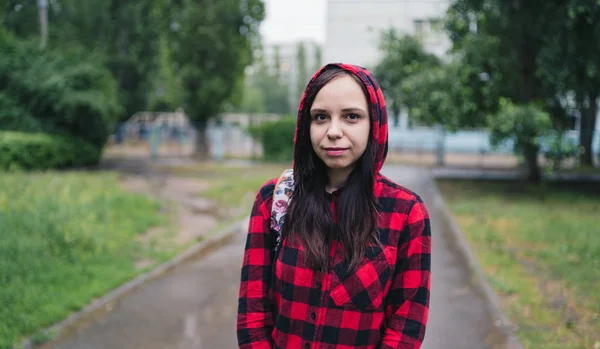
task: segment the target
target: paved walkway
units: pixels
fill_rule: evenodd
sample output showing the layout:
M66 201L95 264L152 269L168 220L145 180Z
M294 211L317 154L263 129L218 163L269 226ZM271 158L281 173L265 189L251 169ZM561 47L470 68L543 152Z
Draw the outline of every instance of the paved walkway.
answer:
M109 314L100 316L98 320L56 343L48 345L44 349L230 349L236 348L235 320L237 307L237 292L245 232L240 231L233 243L200 260L192 262L153 282L124 298ZM440 212L430 203L434 198L431 176L427 170L397 166L386 166L383 172L391 178L420 194L428 206L432 217L433 239L433 275L430 320L425 342L424 349L498 349L504 347L502 336L496 331L479 290L470 283L471 276L465 263L443 225Z
M425 202L431 217L432 231L432 287L430 311L430 319L423 349L499 349L505 347L504 338L496 328L491 317L488 313L484 298L477 286L472 284L472 276L467 267L466 261L457 248L456 243L445 225L442 214L433 204L436 194L433 188L433 178L428 170L415 167L393 166L384 166L383 174L419 194Z

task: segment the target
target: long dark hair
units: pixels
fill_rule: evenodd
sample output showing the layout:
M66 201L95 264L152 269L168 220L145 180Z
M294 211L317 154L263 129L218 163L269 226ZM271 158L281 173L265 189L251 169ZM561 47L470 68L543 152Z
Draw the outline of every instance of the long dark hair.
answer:
M348 178L336 204L337 224L334 223L330 205L325 195L325 187L328 182L327 168L324 162L316 155L310 140L310 127L311 123L310 110L318 91L330 81L341 74L350 74L361 86L371 109L370 100L365 86L359 78L340 68L333 68L325 71L311 81L301 110L299 110L298 132L294 150L294 174L295 186L282 231L284 237L300 240L304 247L307 265L314 270L327 270L331 243L335 239L342 244L345 259L349 264L349 270L354 270L363 258L369 243L379 243L376 233L377 211L377 203L374 193L374 184L375 178L374 159L376 152L376 146L372 140L372 132L370 132L368 146ZM372 115L370 115L371 128L373 126Z

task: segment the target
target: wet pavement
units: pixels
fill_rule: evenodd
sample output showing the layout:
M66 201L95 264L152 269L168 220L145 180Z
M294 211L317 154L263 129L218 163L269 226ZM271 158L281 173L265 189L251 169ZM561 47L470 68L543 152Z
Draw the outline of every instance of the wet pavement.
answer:
M127 296L114 306L114 310L56 343L46 345L44 349L228 349L237 348L235 325L239 276L246 232L240 231L232 243L199 260L193 261L154 281ZM504 348L503 338L494 326L483 297L477 287L470 284L471 276L465 262L445 228L441 214L432 203L435 193L432 188L433 180L427 170L400 166L386 166L383 171L385 175L418 193L428 206L432 218L433 240L433 274L430 319L423 349L495 349Z
M498 349L505 348L505 338L494 325L492 314L488 313L484 296L474 282L464 257L459 251L446 222L441 213L434 204L436 194L433 188L433 178L428 170L416 167L408 167L407 166L385 166L382 172L387 177L419 194L425 202L431 217L432 235L432 276L430 314L426 336L422 349Z

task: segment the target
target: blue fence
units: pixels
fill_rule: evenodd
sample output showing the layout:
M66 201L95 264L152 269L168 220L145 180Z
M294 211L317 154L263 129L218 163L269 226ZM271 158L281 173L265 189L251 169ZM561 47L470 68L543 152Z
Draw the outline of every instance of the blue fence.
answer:
M389 143L390 151L421 152L437 152L441 144L447 153L488 154L513 154L513 141L508 141L504 142L496 147L491 146L489 131L483 130L462 130L454 133L444 132L438 129L423 127L418 127L409 129L395 128L390 128L389 133ZM550 150L554 141L558 138L557 133L553 132L541 137L541 151L545 152ZM563 143L575 145L579 143L579 132L575 131L569 131L563 135ZM600 154L600 132L595 132L593 143L593 151L597 158Z

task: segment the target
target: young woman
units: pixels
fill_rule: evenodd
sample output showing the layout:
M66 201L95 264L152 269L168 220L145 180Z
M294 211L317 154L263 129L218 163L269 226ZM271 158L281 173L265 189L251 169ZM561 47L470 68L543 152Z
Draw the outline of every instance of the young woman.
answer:
M363 68L346 64L328 64L319 70L310 81L300 103L294 140L293 187L289 205L275 205L286 209L281 245L277 248L277 233L271 223L276 179L268 181L258 192L252 212L242 266L238 308L237 333L239 349L275 348L305 349L314 348L340 348L419 349L425 335L430 295L431 236L428 212L419 196L380 174L387 152L388 143L387 114L383 95L373 76Z

